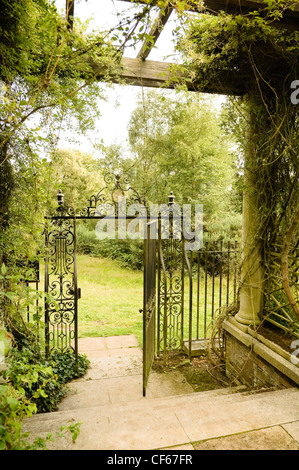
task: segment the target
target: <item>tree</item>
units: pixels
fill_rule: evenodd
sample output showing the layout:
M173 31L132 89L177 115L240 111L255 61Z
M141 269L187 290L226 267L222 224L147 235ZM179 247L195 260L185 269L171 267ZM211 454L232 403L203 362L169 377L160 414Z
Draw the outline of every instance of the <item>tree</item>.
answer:
M110 31L95 31L87 34L85 26L68 15L66 18L59 15L53 2L49 0L0 0L0 98L1 102L0 117L0 166L2 170L0 174L0 233L9 226L10 198L18 178L18 173L13 166L24 161L15 150L22 147L22 151L31 152L37 140L45 139L45 150L42 155L55 153L59 137L60 129L64 126L80 132L93 128L96 118L100 113L100 107L95 105L96 100L103 97L103 92L97 80L99 73L103 81L109 81L111 75L117 78L122 53L128 43L142 40L148 29L152 6L148 5L134 7L130 16L119 19L119 25ZM66 2L67 8L72 7L72 2Z
M66 204L71 206L78 212L88 205L88 200L93 194L97 194L97 192L105 186L102 174L99 170L99 161L88 154L84 154L78 151L70 150L58 150L50 163L52 173L52 177L56 190L61 189L64 194L64 199Z
M212 233L217 227L220 235L221 229L227 223L235 228L235 233L240 226L240 218L233 206L234 184L234 166L235 156L230 147L231 142L220 128L220 120L215 109L211 105L211 100L205 97L182 93L175 97L155 92L148 92L141 98L131 117L129 128L129 143L133 156L134 165L130 172L136 188L151 202L160 203L167 202L170 191L174 192L177 204L198 203L203 204L205 228Z
M54 186L49 183L50 171L47 163L56 152L60 129L65 126L81 132L91 128L100 110L93 103L104 95L93 70L92 61L97 61L107 69L107 77L119 60L115 50L100 31L87 35L83 26L75 22L71 31L66 20L59 15L53 3L46 0L0 0L0 38L0 100L0 233L1 253L22 251L21 240L29 236L31 242L24 245L28 248L31 243L33 249L36 230L32 229L33 224L42 233L42 221L47 207L51 207L53 196L49 190ZM21 241L17 250L17 240Z

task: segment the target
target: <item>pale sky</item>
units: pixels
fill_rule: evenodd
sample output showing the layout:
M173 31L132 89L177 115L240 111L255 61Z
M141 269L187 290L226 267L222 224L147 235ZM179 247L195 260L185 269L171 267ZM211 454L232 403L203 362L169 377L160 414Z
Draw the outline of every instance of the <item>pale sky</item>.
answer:
M103 83L103 87L107 89L107 93L109 97L108 101L100 101L99 106L100 106L102 118L97 122L96 126L97 130L96 135L96 139L102 139L106 145L116 142L120 143L127 138L127 126L130 115L134 108L136 100L136 96L139 90L138 87L120 87L116 85L113 88L107 87ZM127 8L131 6L125 2L109 0L77 0L75 4L75 17L79 18L83 22L91 18L90 29L109 29L112 25L117 25L116 8L120 4L121 8ZM66 148L70 147L79 149L86 152L92 152L93 148L94 134L91 132L89 138L80 138L81 144L77 145L68 143L62 133L59 146ZM54 0L59 10L65 11L65 0Z
M102 139L106 145L124 142L127 137L127 127L130 116L135 107L137 95L141 92L141 88L136 86L123 86L113 85L113 89L102 84L106 87L109 98L107 102L101 101L99 104L102 117L96 124L96 139ZM75 0L75 16L84 22L92 18L89 24L90 30L95 29L106 30L118 24L117 12L128 11L133 8L130 3L119 0ZM172 41L172 31L175 27L176 19L174 15L171 15L164 29L159 37L155 47L151 52L148 58L150 60L167 61L171 62L171 56L175 53ZM92 152L93 148L92 143L94 139L95 135L91 133L89 139L83 138L82 143L78 146L71 145L72 148L78 148L83 151L88 152ZM128 57L136 57L138 51L141 46L139 44L137 50L132 49L126 50L124 55ZM58 9L65 12L65 0L55 0ZM70 144L64 140L62 134L59 147L69 148Z

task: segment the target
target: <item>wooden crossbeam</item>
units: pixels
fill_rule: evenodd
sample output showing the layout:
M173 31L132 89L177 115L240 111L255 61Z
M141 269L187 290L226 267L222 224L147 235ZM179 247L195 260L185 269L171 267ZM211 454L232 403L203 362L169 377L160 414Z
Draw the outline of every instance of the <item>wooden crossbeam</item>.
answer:
M166 83L170 78L170 70L171 64L169 63L148 60L144 61L141 59L123 58L122 63L123 69L121 75L122 80L132 85L154 87L160 87L166 84Z
M66 0L66 15L67 25L68 29L73 30L74 16L74 0Z
M112 82L117 83L125 83L131 85L158 88L163 87L167 89L172 89L176 86L171 80L174 75L172 71L173 64L165 62L127 58L123 58L121 64L121 69L118 74L111 78ZM204 93L221 94L239 96L245 93L244 83L245 83L244 77L228 72L221 75L221 84L218 82L208 83L203 86L202 83L196 82L186 81L186 86L189 91L200 91ZM101 67L93 63L92 67L99 81L105 80L105 70ZM183 72L180 78L184 78Z
M150 38L151 36L151 41L148 40L144 42L137 56L138 60L139 59L145 60L148 56L150 52L155 44L160 34L168 20L173 10L173 7L167 7L164 12L160 11L149 33Z

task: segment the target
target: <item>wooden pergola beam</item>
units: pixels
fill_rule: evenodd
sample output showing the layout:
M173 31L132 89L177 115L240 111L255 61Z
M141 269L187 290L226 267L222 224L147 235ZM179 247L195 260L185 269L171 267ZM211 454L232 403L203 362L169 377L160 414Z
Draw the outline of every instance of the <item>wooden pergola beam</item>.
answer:
M110 79L114 83L156 88L175 89L175 83L173 80L174 74L172 71L173 64L165 62L128 58L122 58L121 67L118 74ZM185 83L189 91L200 91L204 93L232 95L233 96L239 96L245 93L244 85L245 79L239 75L228 72L221 75L221 83L216 82L204 84L194 81L186 80ZM93 69L99 81L105 80L105 71L100 67L93 63ZM185 78L182 72L180 78Z
M160 34L168 20L173 10L173 7L167 7L165 11L160 11L149 33L151 37L151 41L145 41L137 55L137 58L140 59L145 60L148 56L151 50L154 46Z
M66 11L66 15L67 25L68 29L73 30L74 16L74 5L75 1L73 0L66 0L66 5L65 9Z
M194 1L191 0L188 11L202 13L206 12L215 15L222 11L234 15L242 13L243 14L247 14L258 10L262 15L266 5L263 0L204 0L204 2ZM278 21L273 21L272 25L273 27L282 28L295 31L299 31L299 2L296 2L293 10L287 8L285 11L282 18ZM152 5L154 6L158 4L158 0L152 0ZM147 0L138 0L139 3L144 3L148 4ZM132 0L120 0L123 1L132 3Z
M174 79L174 74L172 70L174 64L158 61L145 60L148 56L153 45L157 40L171 13L172 9L170 8L165 10L165 16L161 11L150 33L154 40L149 42L145 41L136 59L128 58L122 58L121 64L121 68L115 76L111 78L112 82L117 83L139 86L158 88L174 89L177 83ZM221 83L208 81L205 83L199 83L198 80L191 81L183 72L179 78L185 79L184 83L189 91L199 91L203 93L217 94L235 96L241 96L246 93L245 84L247 79L236 72L228 71L221 76ZM265 8L265 3L261 0L205 0L205 5L209 9L209 13L217 14L221 10L232 14L243 13L248 13L251 11L261 10ZM286 10L285 15L278 26L282 27L294 25L299 31L299 1L295 10L293 11ZM105 71L95 64L93 64L93 69L99 81L105 80ZM193 0L194 7L190 6L190 11L195 11L202 12L202 4ZM139 2L149 4L144 0L138 0ZM157 0L152 0L153 5L157 4ZM120 0L122 1L131 2L131 0Z

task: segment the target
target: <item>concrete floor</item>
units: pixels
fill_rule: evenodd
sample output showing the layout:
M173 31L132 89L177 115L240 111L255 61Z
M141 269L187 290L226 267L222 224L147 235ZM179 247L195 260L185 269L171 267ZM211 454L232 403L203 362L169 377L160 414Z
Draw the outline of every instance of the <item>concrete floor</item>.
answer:
M44 437L48 432L54 435L63 425L81 422L80 433L74 444L71 437L56 439L47 447L51 450L147 450L160 449L189 451L202 450L299 450L299 388L294 388L256 393L243 392L238 389L221 389L212 391L195 393L182 375L178 372L163 374L151 373L146 397L142 397L142 353L134 335L123 336L103 338L87 338L79 340L79 350L87 355L91 362L91 367L84 377L71 383L69 394L63 399L57 412L36 415L24 421L24 431L30 431L32 437L37 436Z

